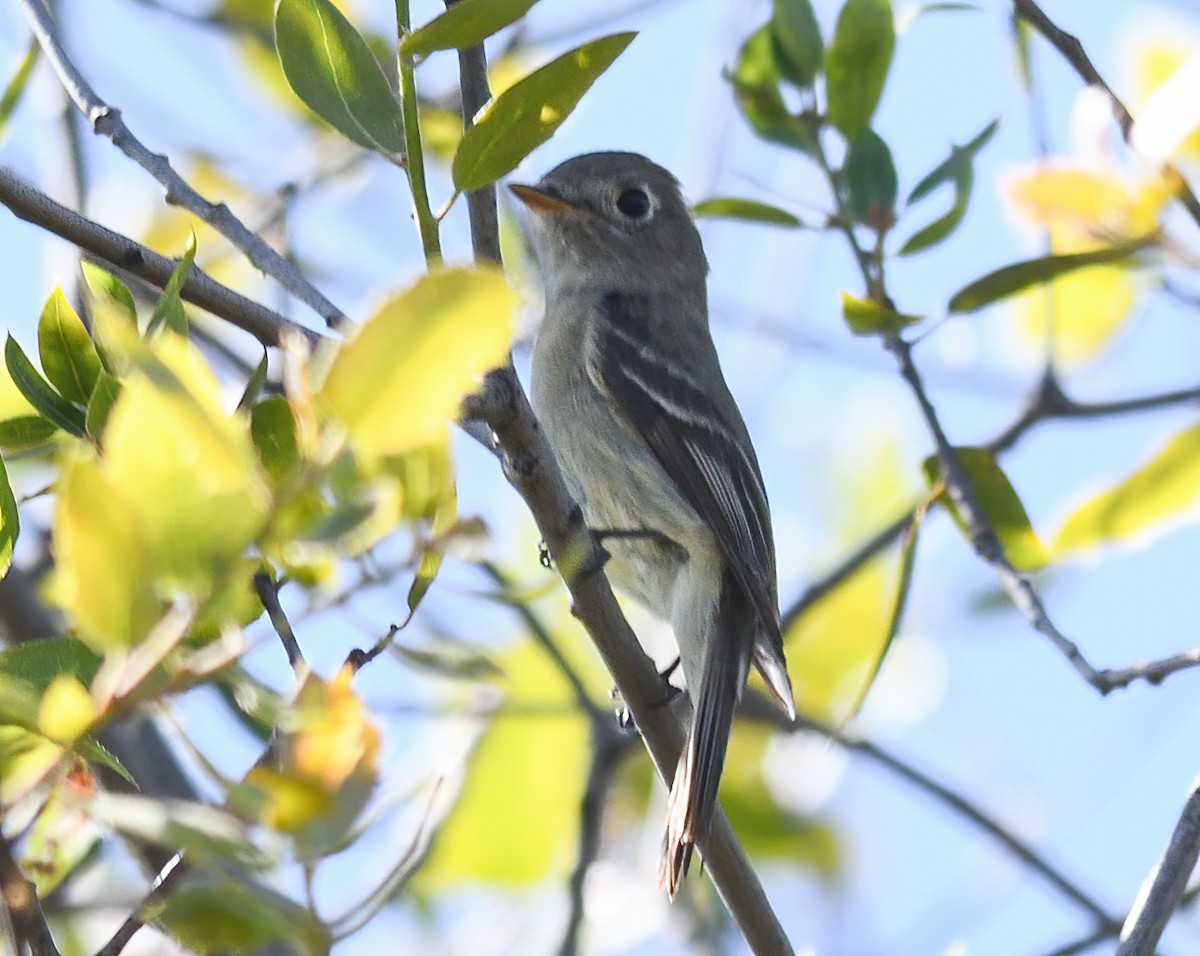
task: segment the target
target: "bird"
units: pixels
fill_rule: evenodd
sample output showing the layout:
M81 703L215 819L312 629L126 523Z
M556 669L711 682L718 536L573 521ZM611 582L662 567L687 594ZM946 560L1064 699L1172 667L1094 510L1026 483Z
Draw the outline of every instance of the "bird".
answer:
M594 152L563 161L532 186L513 182L508 188L528 211L530 244L541 275L546 310L534 337L531 364L531 404L589 529L604 540L609 580L656 616L672 625L693 717L670 789L659 876L671 900L686 876L695 847L710 827L735 711L753 664L778 706L794 720L795 707L783 650L771 517L761 471L747 427L724 378L709 327L706 284L709 268L702 242L676 177L643 155L627 152Z

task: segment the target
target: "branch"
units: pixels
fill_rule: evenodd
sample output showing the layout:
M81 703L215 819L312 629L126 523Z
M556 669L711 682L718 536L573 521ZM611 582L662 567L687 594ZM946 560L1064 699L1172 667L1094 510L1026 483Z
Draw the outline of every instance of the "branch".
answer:
M23 945L27 946L33 956L60 956L37 896L35 885L26 878L13 856L8 842L0 836L0 898L11 920L18 953Z
M1146 879L1121 932L1121 943L1114 956L1153 956L1160 937L1183 895L1188 879L1200 856L1200 777L1193 784L1167 848Z
M311 307L330 328L343 329L349 326L349 319L308 281L298 269L247 228L223 203L213 204L198 193L172 168L166 156L152 152L134 136L122 119L120 111L102 100L79 72L59 42L52 19L40 0L17 0L34 34L68 94L96 134L106 136L123 152L155 178L165 189L167 203L187 209L231 241L262 272L275 278L296 297Z
M298 681L302 681L308 671L308 667L292 627L280 603L276 584L267 572L259 571L253 575L253 586L284 648L290 665ZM361 663L354 668L357 670Z
M1093 65L1077 37L1065 32L1051 21L1034 0L1013 0L1013 9L1018 19L1027 23L1052 44L1085 82L1101 89L1109 99L1115 119L1126 143L1130 144L1135 119ZM1178 183L1177 196L1195 221L1200 225L1200 202L1174 166L1168 162L1163 164L1163 170Z
M120 956L124 949L140 929L144 927L148 917L157 911L158 905L163 902L174 887L187 872L189 868L182 852L177 852L170 859L156 877L151 888L136 909L122 924L105 945L94 956Z
M57 203L7 167L0 166L0 202L19 218L71 242L111 267L138 276L160 289L164 288L178 263ZM192 265L180 293L183 299L249 333L265 346L278 346L286 334L299 334L311 342L319 338L317 334L217 282L197 266Z

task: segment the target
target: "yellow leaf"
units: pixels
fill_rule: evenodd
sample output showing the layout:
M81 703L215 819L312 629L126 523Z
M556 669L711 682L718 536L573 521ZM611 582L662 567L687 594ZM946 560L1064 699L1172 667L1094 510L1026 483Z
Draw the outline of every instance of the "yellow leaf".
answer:
M1009 196L1019 214L1036 226L1053 231L1068 229L1081 233L1107 231L1123 233L1132 204L1131 192L1126 183L1114 176L1072 166L1040 165L1016 175L1009 184ZM1079 248L1056 248L1056 252L1083 251Z
M859 704L865 688L876 672L879 660L888 642L890 625L896 598L897 559L891 554L871 560L815 604L789 627L784 636L787 657L797 708L802 712L828 724L840 725Z
M38 711L38 727L47 738L65 745L70 745L87 731L99 714L88 692L75 676L68 674L61 674L54 679L43 694Z
M1144 42L1134 53L1134 70L1135 100L1139 105L1137 116L1141 116L1140 106L1145 104L1152 94L1180 70L1200 49L1195 42L1187 42L1177 37L1161 36ZM1191 132L1173 152L1176 157L1193 161L1200 160L1200 126Z
M57 560L51 591L52 597L78 631L80 638L96 650L128 646L144 637L163 609L154 589L154 565L138 524L123 495L107 481L94 454L78 448L67 455L59 477L53 531L54 552Z
M1114 486L1093 496L1075 509L1064 522L1054 539L1054 549L1059 554L1082 551L1099 545L1148 535L1164 528L1196 517L1200 498L1200 426L1193 426L1176 435L1148 461Z
M369 772L374 773L380 744L378 730L368 721L365 706L350 686L354 671L344 666L328 684L311 675L301 692L297 703L300 725L289 741L285 767L301 778L313 782L328 791L335 790L360 767Z
M429 274L383 304L339 351L317 398L346 430L350 446L366 457L397 454L435 442L456 414L460 401L483 373L502 362L509 346L515 298L499 270L483 267L472 269L449 269Z

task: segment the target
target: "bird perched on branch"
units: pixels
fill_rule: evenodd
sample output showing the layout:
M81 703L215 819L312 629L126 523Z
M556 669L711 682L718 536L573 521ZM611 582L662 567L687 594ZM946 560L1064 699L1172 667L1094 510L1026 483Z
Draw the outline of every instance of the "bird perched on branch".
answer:
M509 186L531 213L531 240L545 286L545 316L536 336L532 362L532 404L590 529L603 537L612 558L606 568L612 581L673 627L694 716L671 788L660 879L673 897L712 818L733 717L752 663L781 708L794 717L792 692L784 661L777 596L776 565L767 496L750 436L722 374L708 325L705 252L676 180L668 171L636 153L605 152L582 155L559 165L534 186Z

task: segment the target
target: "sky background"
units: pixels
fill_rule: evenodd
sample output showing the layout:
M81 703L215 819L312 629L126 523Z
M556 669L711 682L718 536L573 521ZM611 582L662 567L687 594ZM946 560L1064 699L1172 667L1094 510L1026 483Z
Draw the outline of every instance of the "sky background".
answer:
M940 513L924 530L905 627L854 729L972 799L1118 915L1125 912L1167 839L1200 763L1200 674L1179 674L1157 688L1140 684L1102 700L1012 609L978 610L997 584ZM755 438L774 512L784 606L920 491L920 464L931 445L910 395L876 340L851 338L839 318L838 293L862 291L845 244L832 234L707 221L713 329L728 378ZM1030 106L1017 76L1006 4L984 0L975 11L921 14L902 33L875 127L893 149L903 198L923 175L998 116L1003 126L978 161L970 214L950 243L888 265L889 289L901 311L929 315L931 329L914 354L954 443L984 443L1015 417L1040 371L1040 349L1018 333L1012 308L944 320L947 297L978 274L1040 251L1042 241L1005 203L1004 185L1037 155ZM800 736L778 744L772 760L788 800L834 823L844 857L836 886L794 869L764 868L768 890L797 950L830 956L1034 956L1087 934L1088 919L988 837L871 761ZM757 141L738 116L721 71L768 14L766 3L673 0L585 27L574 0L543 0L526 23L539 62L598 34L636 28L640 35L553 139L524 162L513 178L531 182L564 158L595 149L635 149L675 171L692 201L719 194L759 197L818 223L829 198L806 160ZM261 94L224 40L123 0L60 0L67 41L83 72L150 146L175 158L208 153L250 192L265 195L312 168L311 132ZM1052 617L1097 666L1121 666L1200 645L1195 567L1200 535L1193 521L1134 545L1053 567L1038 579ZM402 176L379 161L305 197L295 207L292 238L303 259L319 264L318 286L353 317L423 268ZM1038 530L1048 536L1083 495L1113 483L1196 418L1191 408L1111 420L1043 424L1002 462ZM403 801L407 781L455 764L478 725L420 715L443 691L397 666L365 671L357 686L385 718L387 754L397 768L385 837L325 872L319 885L335 913L353 875L382 870L408 840L416 809ZM440 902L432 928L398 906L339 952L547 953L559 936L566 901L558 880L530 891L463 890ZM1074 398L1099 400L1196 385L1196 316L1158 296L1148 299L1107 350L1066 378ZM641 850L602 858L589 882L589 953L674 953L688 948L653 886L653 838ZM1102 75L1127 97L1138 38L1157 33L1200 44L1200 11L1193 0L1103 3L1045 0L1045 12L1080 39ZM0 214L6 325L28 347L43 299L72 269L72 249ZM463 439L459 447L461 512L487 518L491 553L539 578L529 519L490 458ZM0 160L62 198L68 184L55 81L44 68L0 150ZM158 207L158 188L105 141L86 142L93 217L140 235ZM481 579L452 561L412 628L415 639L445 631L480 643L518 633L510 619L473 596ZM341 611L305 619L299 637L316 669L329 675L353 645L372 640L403 602L399 587ZM1044 42L1033 43L1037 102L1052 156L1070 155L1079 81ZM235 775L256 757L256 744L212 720L203 692L181 702L178 719L224 771ZM28 36L12 5L0 10L0 65L11 72ZM1192 910L1176 918L1160 950L1168 956L1200 951L1200 921ZM283 688L290 673L265 630L249 661L260 676ZM417 80L430 92L452 88L455 60L443 54L424 66ZM901 220L890 248L941 213L949 198L940 195ZM468 257L465 210L454 210L443 233L449 260ZM387 32L392 3L351 2L354 19ZM432 175L434 206L451 191L444 168ZM828 38L838 5L813 0ZM1173 218L1179 237L1196 248L1195 223ZM430 18L440 6L415 2L414 23Z

